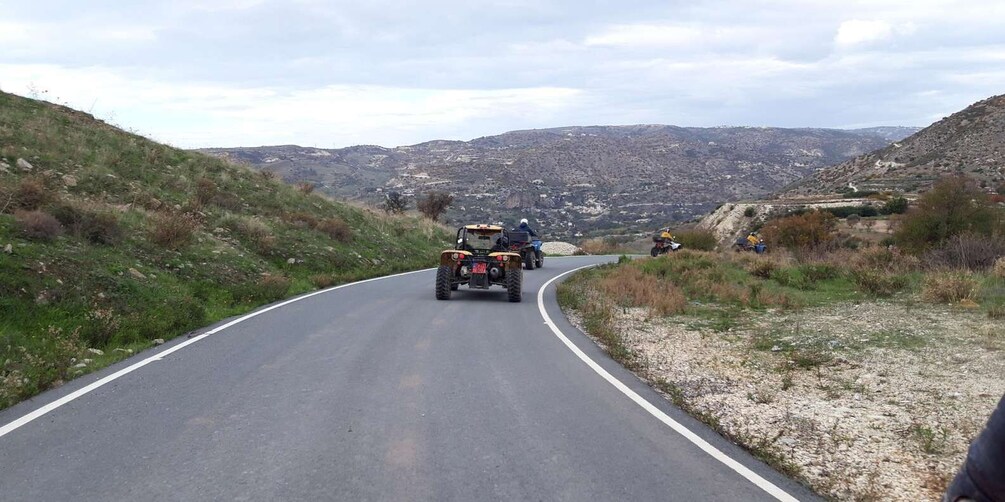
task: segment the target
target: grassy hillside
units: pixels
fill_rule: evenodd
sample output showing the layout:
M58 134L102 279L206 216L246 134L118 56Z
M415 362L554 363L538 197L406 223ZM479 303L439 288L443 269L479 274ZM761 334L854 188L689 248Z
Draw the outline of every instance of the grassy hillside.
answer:
M165 339L282 298L339 283L433 265L437 252L448 244L451 235L441 227L418 218L390 217L313 194L310 186L292 187L268 176L201 154L172 148L114 128L86 114L51 104L0 92L0 409Z

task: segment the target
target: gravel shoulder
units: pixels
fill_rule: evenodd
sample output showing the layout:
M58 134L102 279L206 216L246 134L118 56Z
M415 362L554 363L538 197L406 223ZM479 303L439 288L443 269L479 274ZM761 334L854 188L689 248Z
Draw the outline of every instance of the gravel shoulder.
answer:
M843 303L791 312L769 311L751 313L737 325L725 329L701 317L655 317L639 307L619 310L614 321L625 346L634 353L644 378L668 382L680 391L674 396L685 408L761 456L771 458L822 495L843 500L937 500L961 462L971 439L980 431L1005 388L1005 323L962 308L914 304L909 301L881 301L857 304ZM582 329L582 318L572 311L569 317ZM814 357L793 359L793 354L808 354ZM813 351L790 350L811 346Z

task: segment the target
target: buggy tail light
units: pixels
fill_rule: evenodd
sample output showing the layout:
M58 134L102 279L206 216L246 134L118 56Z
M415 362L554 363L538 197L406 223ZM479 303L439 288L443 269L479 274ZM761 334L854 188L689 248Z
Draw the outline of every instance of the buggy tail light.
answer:
M453 260L457 260L459 258L459 254L457 253L453 253L451 257L452 257Z

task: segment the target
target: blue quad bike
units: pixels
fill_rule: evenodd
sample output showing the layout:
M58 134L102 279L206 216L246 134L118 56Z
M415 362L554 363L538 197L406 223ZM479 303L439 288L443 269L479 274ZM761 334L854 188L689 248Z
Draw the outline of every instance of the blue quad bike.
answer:
M530 270L543 267L544 261L544 256L541 250L542 241L531 236L529 232L519 231L511 231L507 234L509 235L510 251L520 253L526 270Z

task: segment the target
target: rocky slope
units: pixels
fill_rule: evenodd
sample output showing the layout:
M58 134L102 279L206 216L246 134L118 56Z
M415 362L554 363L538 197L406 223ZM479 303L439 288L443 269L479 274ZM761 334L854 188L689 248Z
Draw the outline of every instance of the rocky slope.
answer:
M764 196L817 170L886 145L885 135L894 131L757 128L687 128L659 125L572 127L512 132L468 141L436 141L394 148L361 146L339 149L322 149L288 146L208 149L204 152L275 172L290 182L310 182L329 193L378 203L389 190L415 196L435 189L453 193L457 199L447 215L449 221L470 220L513 221L524 215L556 237L620 228L646 228L669 221L689 219L704 214L724 201Z
M785 189L778 196L782 198L825 195L855 189L860 191L875 190L887 190L911 193L924 190L942 175L961 174L974 178L985 187L995 189L1005 182L1005 94L983 100L947 117L903 140L895 142L884 148L825 169Z

